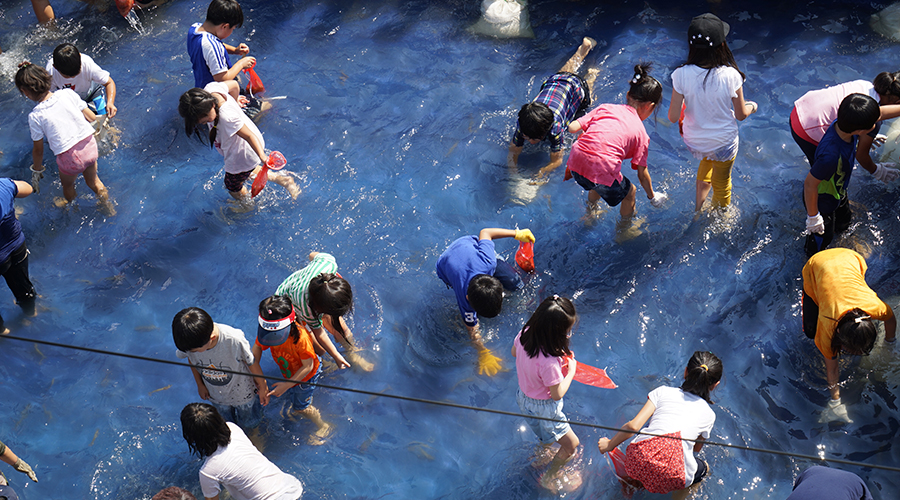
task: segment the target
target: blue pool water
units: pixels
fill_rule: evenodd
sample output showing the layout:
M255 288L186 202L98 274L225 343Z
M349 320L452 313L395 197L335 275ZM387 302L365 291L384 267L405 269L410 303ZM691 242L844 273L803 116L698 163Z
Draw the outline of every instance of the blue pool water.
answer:
M61 189L53 165L40 193L18 203L31 254L31 274L40 295L38 317L24 319L3 287L0 310L15 335L174 360L170 326L173 313L191 304L205 308L217 321L254 332L256 305L315 250L334 253L357 298L350 324L376 371L329 373L322 383L514 411L516 380L509 350L513 336L541 299L552 292L574 297L581 319L572 343L580 361L606 368L620 387L612 392L575 384L566 396L566 412L571 420L618 426L634 416L649 391L662 384L677 385L690 352L707 348L722 357L726 380L715 393L717 421L711 440L888 465L899 463L895 440L900 418L896 397L900 368L895 351L878 346L868 358L842 361L843 398L855 423L843 425L817 423L827 397L821 356L799 328L802 211L799 194L807 166L786 125L792 101L808 90L896 69L896 45L869 30L866 22L876 5L821 2L789 8L773 2L724 2L718 13L733 26L729 42L746 77L745 96L759 103L760 113L743 122L734 179L736 215L729 221L693 216L695 162L666 118L671 72L687 55L683 37L690 17L703 12L630 0L603 7L587 2L535 1L529 6L536 39L499 40L475 36L466 30L479 16L477 1L421 2L243 2L246 22L227 42L248 42L269 96L283 97L259 124L269 148L283 151L304 192L296 203L275 185L261 194L257 211L234 213L222 184L222 159L185 135L175 102L193 82L183 40L188 24L203 19L206 1L178 1L141 15L142 34L113 12L102 14L71 0L55 0L60 33L38 31L27 3L0 6L0 131L0 175L26 179L31 144L26 125L31 104L10 83L21 58L44 62L56 44L71 40L112 74L118 86L120 146L100 160L100 174L118 205L118 216L104 219L83 183L76 208L64 213L51 202ZM0 438L36 468L41 483L29 483L6 467L24 498L146 499L164 486L181 484L198 494L197 461L189 455L177 421L180 408L198 398L188 369L7 340L0 342ZM303 481L309 499L353 498L547 498L530 463L536 438L520 419L321 389L314 402L338 429L324 447L307 446L308 422L282 418L278 401L268 407L267 457ZM638 197L643 235L622 245L613 243L615 212L609 212L592 228L580 223L585 192L559 175L535 192L505 169L506 149L518 107L535 94L543 78L563 64L584 34L601 42L585 63L600 68L596 91L600 102L622 102L633 63L650 58L665 89L663 112L647 121L654 185L672 198L662 211ZM502 355L507 370L492 378L479 376L451 294L434 275L434 261L450 241L485 227L530 227L537 236L537 272L521 291L507 297L501 317L483 322L489 347ZM900 192L860 173L850 191L857 210L852 233L839 244L870 247L868 282L892 306L900 294L896 207ZM807 461L706 446L703 452L713 471L695 499L784 498ZM621 498L616 481L595 445L602 432L576 427L583 446L584 486L568 498ZM877 498L900 497L898 474L845 466L865 479ZM548 156L535 147L521 156L522 171L531 176ZM496 248L511 259L516 242L503 239ZM273 376L279 371L267 356L262 369Z

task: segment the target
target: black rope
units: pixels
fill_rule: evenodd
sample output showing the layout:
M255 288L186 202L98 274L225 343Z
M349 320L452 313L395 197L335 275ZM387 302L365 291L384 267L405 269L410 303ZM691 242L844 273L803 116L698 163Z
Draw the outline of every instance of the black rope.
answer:
M544 417L526 415L507 411L477 407L444 401L438 401L351 388L318 383L302 382L306 384L321 388L420 403L522 418L559 422L560 420ZM900 468L896 467L877 465L847 460L787 452L783 451L702 440L703 445L715 446L809 460L834 463L895 472L900 472ZM19 337L11 335L3 335L0 339L9 339L106 355L204 370L210 369L204 366L125 353L121 353L94 348L71 345L48 341ZM607 426L569 420L568 424L572 425L603 430L655 437L661 437L694 443L699 440L665 435L661 435L639 431L633 431ZM264 379L275 382L283 382L287 379L272 376L258 375L221 368L213 369L219 372Z

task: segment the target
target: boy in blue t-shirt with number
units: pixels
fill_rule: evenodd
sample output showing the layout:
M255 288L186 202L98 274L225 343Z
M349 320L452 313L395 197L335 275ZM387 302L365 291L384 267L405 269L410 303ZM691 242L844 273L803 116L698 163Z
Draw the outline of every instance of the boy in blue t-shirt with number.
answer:
M521 279L510 265L496 257L493 239L512 237L519 241L532 243L536 240L530 230L486 228L481 230L477 237L473 235L461 237L453 242L440 256L436 265L437 276L449 287L454 290L459 308L472 342L479 351L479 374L485 373L489 376L496 374L501 368L500 359L492 354L484 345L478 327L478 315L489 318L495 317L501 312L503 289L514 290L522 287Z

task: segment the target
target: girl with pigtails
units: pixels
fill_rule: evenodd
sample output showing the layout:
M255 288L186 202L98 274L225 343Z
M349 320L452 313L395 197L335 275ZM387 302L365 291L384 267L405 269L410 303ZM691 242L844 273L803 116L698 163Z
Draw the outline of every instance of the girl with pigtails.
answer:
M624 426L612 439L602 438L598 441L599 452L604 453L611 452L614 463L623 464L622 455L617 446L625 441L635 432L648 433L639 435L627 446L624 458L624 477L620 472L620 467L616 467L620 480L633 487L644 488L653 493L663 494L685 489L700 482L708 471L707 463L694 457L710 434L715 420L710 394L718 385L722 377L723 369L721 361L712 352L696 351L690 359L684 372L684 381L680 388L662 386L649 393L648 400L636 416ZM642 428L649 419L649 424Z
M626 97L627 104L602 104L587 114L569 124L569 132L580 134L573 145L567 164L567 177L570 172L579 185L589 192L588 197L587 218L597 210L597 202L602 198L611 208L621 204L620 213L623 221L627 222L635 212L636 187L621 172L623 160L631 159L631 168L637 172L638 179L652 205L659 208L666 198L666 193L654 192L647 166L649 138L643 123L655 110L662 98L662 85L648 73L652 63L642 63L635 66Z

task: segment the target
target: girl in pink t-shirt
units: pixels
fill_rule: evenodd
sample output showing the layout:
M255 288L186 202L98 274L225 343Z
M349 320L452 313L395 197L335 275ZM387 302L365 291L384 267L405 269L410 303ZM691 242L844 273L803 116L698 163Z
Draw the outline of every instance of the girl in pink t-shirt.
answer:
M584 116L570 123L568 128L571 133L581 133L574 144L567 163L567 168L580 186L589 191L588 202L588 216L597 210L597 202L602 198L613 208L621 203L620 214L624 221L634 215L636 187L620 172L624 159L631 159L631 168L637 171L638 178L654 208L661 206L666 197L665 193L653 191L651 178L647 169L649 138L642 122L649 117L662 98L662 85L649 74L651 63L642 63L634 67L634 74L630 81L630 89L626 95L627 105L603 104Z
M552 419L556 421L529 419L528 424L546 447L557 441L560 446L541 482L545 487L553 489L575 489L581 484L580 474L563 474L562 467L574 454L580 443L562 411L563 406L562 399L568 390L576 372L576 363L569 348L569 336L577 317L574 305L569 299L553 295L542 302L514 340L512 354L516 359L516 369L519 386L517 401L522 413Z

